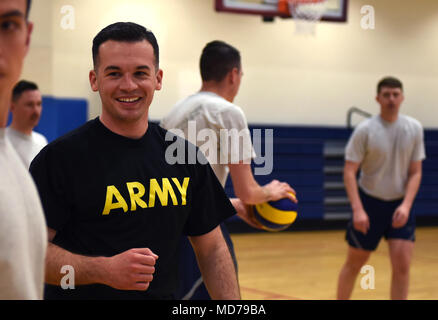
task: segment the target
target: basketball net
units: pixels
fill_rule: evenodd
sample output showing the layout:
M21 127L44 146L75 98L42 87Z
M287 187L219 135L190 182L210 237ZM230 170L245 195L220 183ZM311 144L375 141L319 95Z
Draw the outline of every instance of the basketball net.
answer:
M326 10L327 0L286 0L288 4L288 8L292 17L293 17L295 25L295 34L308 35L316 35L316 27L319 21L320 21Z

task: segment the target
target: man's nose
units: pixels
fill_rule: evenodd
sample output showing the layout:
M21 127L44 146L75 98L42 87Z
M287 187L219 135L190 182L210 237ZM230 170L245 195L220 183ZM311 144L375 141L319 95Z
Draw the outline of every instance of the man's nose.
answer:
M126 75L122 77L120 84L120 90L125 91L132 91L136 89L137 88L137 84L131 75Z

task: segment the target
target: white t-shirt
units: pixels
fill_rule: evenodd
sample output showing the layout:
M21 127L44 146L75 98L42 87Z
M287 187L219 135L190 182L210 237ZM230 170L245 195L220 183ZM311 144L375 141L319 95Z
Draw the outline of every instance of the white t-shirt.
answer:
M364 121L359 124L354 131L347 145L345 159L357 163L361 163L361 171L359 181L359 186L368 194L374 197L388 201L404 198L409 168L411 162L419 161L425 159L425 150L423 138L423 129L421 123L414 118L404 115L399 115L398 119L392 123L387 122L378 115Z
M45 263L45 257L48 240L45 219L37 190L30 175L17 154L6 138L5 129L0 127L0 300L34 300L43 298L43 291Z
M32 161L42 148L48 144L47 139L42 135L34 131L29 135L24 134L16 130L9 126L6 130L6 135L9 140L27 168L29 168Z
M184 134L178 134L199 147L209 162L220 182L224 187L226 182L229 171L228 164L241 162L250 164L252 158L255 158L256 154L253 148L246 118L241 108L214 93L201 91L184 99L176 104L165 118L161 121L160 125L165 129L177 133L171 129L180 129Z

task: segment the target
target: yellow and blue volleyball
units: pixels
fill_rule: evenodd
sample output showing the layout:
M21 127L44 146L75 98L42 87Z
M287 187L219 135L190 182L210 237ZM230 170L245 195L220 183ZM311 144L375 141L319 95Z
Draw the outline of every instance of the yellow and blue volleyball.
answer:
M284 198L276 201L271 201L255 205L254 208L254 215L257 220L262 226L264 230L271 231L279 231L283 230L287 228L293 223L294 223L297 217L297 213L298 205L294 202L288 198Z

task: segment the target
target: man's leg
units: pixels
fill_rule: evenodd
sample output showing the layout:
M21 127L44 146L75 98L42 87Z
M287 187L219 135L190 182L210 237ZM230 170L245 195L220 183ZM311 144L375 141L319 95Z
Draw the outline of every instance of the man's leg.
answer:
M389 250L392 269L391 294L391 299L396 300L406 300L408 296L409 282L409 276L410 266L413 254L414 242L409 240L399 239L388 239Z
M367 250L359 249L349 246L347 257L347 259L344 265L341 270L338 281L337 298L339 300L350 299L353 289L356 278L362 267L366 262L369 258L372 251Z

